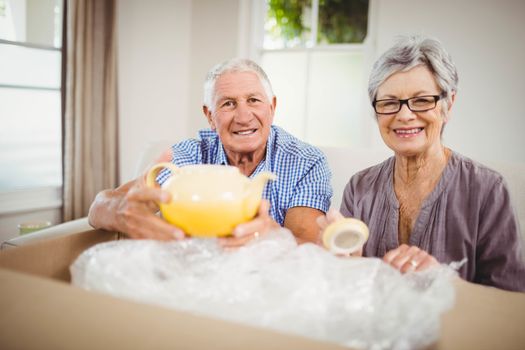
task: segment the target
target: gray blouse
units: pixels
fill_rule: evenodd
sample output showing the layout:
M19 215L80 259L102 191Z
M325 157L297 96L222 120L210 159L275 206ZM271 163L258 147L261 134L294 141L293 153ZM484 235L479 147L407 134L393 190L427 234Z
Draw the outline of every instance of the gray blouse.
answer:
M467 262L458 271L461 277L468 281L509 290L525 291L525 263L523 259L519 226L512 207L506 183L500 174L457 153L453 152L435 188L423 202L409 239L409 245L415 245L431 254L441 263L449 263L467 258ZM399 203L395 194L393 184L393 173L395 157L391 157L382 163L359 172L351 178L345 189L341 206L341 213L346 216L359 218L369 226L370 236L364 248L364 256L383 257L385 253L399 246L398 233Z

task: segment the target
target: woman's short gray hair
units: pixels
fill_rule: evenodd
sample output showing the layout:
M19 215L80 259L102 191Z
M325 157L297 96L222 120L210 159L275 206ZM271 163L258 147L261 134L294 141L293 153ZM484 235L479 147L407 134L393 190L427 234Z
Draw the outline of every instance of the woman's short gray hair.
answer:
M423 65L430 69L438 85L447 98L443 101L448 105L450 103L452 93L457 91L458 81L458 76L456 67L450 55L438 40L421 36L404 36L399 39L394 46L387 50L375 63L372 69L369 80L368 90L370 101L373 102L376 97L379 86L393 74L402 71L407 71L419 65ZM444 107L444 112L448 109Z
M234 58L214 66L207 74L204 84L204 98L203 105L213 110L213 101L215 93L215 85L218 78L224 74L234 72L254 72L258 77L264 89L269 101L271 101L274 95L269 79L263 69L253 61L248 59Z

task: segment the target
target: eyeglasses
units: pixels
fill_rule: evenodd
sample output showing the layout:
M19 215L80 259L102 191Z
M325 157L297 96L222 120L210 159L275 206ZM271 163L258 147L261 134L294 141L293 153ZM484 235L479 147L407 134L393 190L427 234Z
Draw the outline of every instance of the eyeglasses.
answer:
M391 99L375 100L372 104L376 113L379 114L395 114L399 112L405 103L409 109L414 112L422 112L434 109L438 101L446 96L443 94L440 95L429 95L413 97L408 99Z

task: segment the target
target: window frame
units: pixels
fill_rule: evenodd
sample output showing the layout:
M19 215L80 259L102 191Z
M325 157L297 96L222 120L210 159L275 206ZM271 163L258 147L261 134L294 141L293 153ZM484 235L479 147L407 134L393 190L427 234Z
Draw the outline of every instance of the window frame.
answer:
M61 186L43 186L15 189L4 191L0 191L0 216L14 215L27 212L54 209L61 209L63 204L62 194L63 190L63 180ZM63 60L63 48L38 44L0 39L0 45L11 45L39 50L54 51L59 51L62 62ZM60 92L63 96L63 76L60 77L61 86L55 88L51 87L11 84L0 84L0 91L5 88L14 89L20 89L37 91L41 90L48 91L55 91ZM63 175L63 163L61 172ZM63 149L61 151L63 155Z
M315 43L312 45L306 45L298 47L270 49L264 47L264 37L265 35L264 24L267 11L267 5L265 0L251 0L251 8L242 5L239 12L239 26L240 32L248 30L245 17L251 18L249 31L251 34L249 44L246 44L247 40L244 34L239 34L239 56L246 55L257 62L261 62L264 54L270 52L302 52L306 53L307 65L307 74L310 75L309 68L312 55L319 52L362 52L364 57L363 74L367 76L377 51L377 42L378 14L377 15L378 0L369 0L367 30L367 34L362 43L334 44L318 44L317 39L317 34L318 10L319 0L312 0L312 6L318 6L312 12L312 22L315 17L315 27L312 25L311 37L315 37ZM365 92L364 97L359 108L365 117L369 106L369 102ZM309 117L307 112L304 116L303 130L302 133L305 137L308 135L308 124ZM305 83L304 92L304 104L303 109L307 111L309 98L308 97L308 85ZM372 131L371 126L364 123L362 133L365 135L371 135ZM359 147L366 147L370 146L371 140L365 140L360 142ZM306 138L305 142L310 142Z

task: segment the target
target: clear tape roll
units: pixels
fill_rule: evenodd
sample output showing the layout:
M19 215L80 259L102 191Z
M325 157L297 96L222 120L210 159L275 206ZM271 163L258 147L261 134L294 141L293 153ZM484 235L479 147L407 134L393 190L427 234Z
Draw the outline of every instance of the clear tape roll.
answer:
M360 220L353 218L344 218L334 222L327 226L322 235L323 244L327 250L334 254L341 255L349 255L359 250L367 241L369 234L369 230L366 224Z

